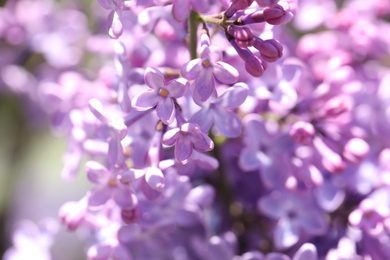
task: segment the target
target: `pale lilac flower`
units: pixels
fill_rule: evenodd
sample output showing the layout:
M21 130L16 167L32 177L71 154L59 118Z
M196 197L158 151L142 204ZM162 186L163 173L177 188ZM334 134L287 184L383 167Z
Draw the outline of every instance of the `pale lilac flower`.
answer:
M208 33L201 33L201 44L202 50L199 58L192 60L183 66L181 70L181 73L186 79L193 80L194 90L194 94L200 101L206 101L212 94L215 89L216 79L225 84L231 84L236 82L238 78L238 71L233 67L227 63L221 61L222 57L219 48L210 45Z
M277 190L266 196L260 198L258 202L258 210L265 214L265 215L278 221L275 228L274 235L274 242L277 249L286 249L296 244L303 233L301 232L306 232L313 235L322 235L326 233L327 229L327 225L324 214L313 203L309 197L298 196L298 195Z
M108 10L111 10L108 16L107 17L107 27L108 33L110 37L115 39L120 37L122 35L123 31L123 27L122 20L123 18L122 11L127 8L132 1L130 0L126 1L122 0L98 0L98 1L102 7Z
M202 109L192 115L188 122L197 123L201 127L201 131L205 133L209 131L213 123L215 124L216 128L220 131L222 135L232 138L237 137L241 134L241 121L237 114L231 111L241 105L245 100L248 94L248 86L244 83L238 83L230 88L228 88L224 94L217 98L209 98L210 102L205 102Z
M170 130L165 133L162 139L163 144L171 146L175 144L175 158L182 164L186 164L191 156L194 148L200 152L204 152L212 150L214 147L214 142L205 134L201 130L199 125L194 123L185 123L179 127L174 128Z
M88 206L99 206L105 204L108 200L112 198L116 203L118 205L123 208L133 208L138 202L137 197L131 189L131 187L118 181L116 171L120 172L122 169L114 169L110 171L104 166L97 162L93 161L88 161L85 166L88 179L97 186L90 192L88 199Z
M143 111L150 109L156 106L156 111L158 116L164 123L168 125L172 124L175 118L175 109L174 98L178 98L184 95L188 88L188 83L185 79L181 78L169 81L170 82L166 83L163 75L160 71L155 68L147 68L145 72L145 83L150 89L145 90L141 92L136 96L132 99L132 105L135 109Z

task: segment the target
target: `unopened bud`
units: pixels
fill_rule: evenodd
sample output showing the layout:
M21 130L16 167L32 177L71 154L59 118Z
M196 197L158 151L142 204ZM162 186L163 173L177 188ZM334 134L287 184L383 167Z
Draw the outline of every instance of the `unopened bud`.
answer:
M295 142L306 145L311 143L313 139L315 132L314 126L311 124L303 121L299 121L295 123L291 126L290 133L289 133Z
M246 9L248 7L252 4L254 0L232 0L231 3L231 4L227 10L226 9L225 16L228 18L232 17L238 10Z
M260 53L262 58L266 61L270 62L274 62L283 56L283 48L281 44L276 40L272 39L266 40L264 41L259 38L255 38L253 45L256 49L258 49Z
M244 15L239 18L239 22L243 24L244 25L248 24L257 23L265 22L264 13L263 15L263 10Z
M256 0L256 2L260 5L258 6L265 7L272 7L276 5L278 5L276 4L280 1L278 0Z
M245 69L246 69L248 73L255 77L259 77L263 75L264 71L266 70L266 66L260 58L254 55L252 55L246 60L245 65Z
M364 159L367 155L370 149L369 145L363 139L359 138L351 138L344 147L343 154L344 158L353 163L359 163L364 160Z
M265 8L263 12L265 21L270 24L273 25L278 25L283 23L287 15L287 13L283 8L282 6L278 5L274 6L276 7L266 8Z
M245 26L230 26L229 29L229 33L233 35L237 44L240 48L246 48L252 46L253 46L254 40L253 33L251 29Z

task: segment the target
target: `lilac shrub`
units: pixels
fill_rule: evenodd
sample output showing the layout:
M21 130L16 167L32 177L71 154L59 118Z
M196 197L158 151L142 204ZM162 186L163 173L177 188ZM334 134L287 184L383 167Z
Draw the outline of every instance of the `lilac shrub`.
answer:
M0 48L5 57L1 62L0 81L4 87L0 91L15 93L50 119L52 130L67 140L62 177L67 181L73 181L81 171L92 184L77 201L65 201L59 211L59 222L70 231L83 231L84 256L88 259L152 260L167 259L279 260L390 259L390 70L389 66L390 52L390 5L384 0L369 1L243 0L100 0L87 3L40 0L31 1L8 1L1 9ZM50 245L57 243L53 232L47 233L30 224L16 229L12 247L5 252L5 259L23 259L25 254L39 255L43 259L50 259ZM33 55L40 55L39 69L32 69L27 62ZM29 14L23 17L19 10L34 6ZM13 72L18 79L11 79Z

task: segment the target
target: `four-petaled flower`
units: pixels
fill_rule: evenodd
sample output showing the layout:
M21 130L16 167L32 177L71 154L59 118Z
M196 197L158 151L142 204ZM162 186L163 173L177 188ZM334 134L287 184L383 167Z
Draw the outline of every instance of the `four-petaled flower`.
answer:
M199 58L192 60L183 66L181 70L183 77L189 80L196 80L193 82L194 88L194 97L199 99L201 101L206 101L212 94L215 89L216 79L225 84L232 84L236 82L238 78L238 71L233 66L221 61L222 57L220 50L214 46L210 46L209 37L206 33L202 33L201 38L201 42L202 50Z
M156 111L158 116L163 123L168 125L172 124L175 118L175 107L174 103L173 98L178 98L183 96L188 88L188 82L182 78L171 80L167 84L162 73L158 70L154 68L147 68L145 74L145 83L150 89L145 90L139 93L132 101L132 106L136 109L142 111L147 110L156 106Z
M214 147L214 142L205 134L200 130L200 125L193 123L185 123L178 127L174 128L170 130L165 133L162 139L163 144L170 146L175 145L175 156L178 161L182 164L186 164L191 156L194 148L201 152L211 151Z

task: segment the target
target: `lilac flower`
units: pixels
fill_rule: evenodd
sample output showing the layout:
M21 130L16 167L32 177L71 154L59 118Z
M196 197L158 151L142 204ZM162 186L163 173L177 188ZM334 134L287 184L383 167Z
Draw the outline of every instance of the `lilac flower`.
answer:
M216 128L220 131L222 135L232 138L237 137L241 134L241 121L239 117L231 110L236 108L242 104L245 100L248 94L248 88L246 84L242 83L237 83L226 91L224 94L217 98L211 98L209 102L205 102L201 110L193 114L189 120L192 123L197 123L201 127L201 131L205 133L209 131L214 121Z
M111 37L115 39L120 37L121 36L123 32L122 15L122 10L127 8L127 7L131 1L131 0L126 1L124 0L98 0L98 1L102 7L108 10L111 10L107 18L107 25L108 33Z
M2 259L6 260L25 259L35 259L50 260L52 259L51 252L51 248L54 241L54 238L58 230L58 223L53 219L46 219L39 223L38 225L28 220L24 220L19 222L18 223L12 237L13 247L9 248L4 254Z
M265 215L278 221L275 228L274 235L274 241L276 248L281 249L289 248L297 243L303 231L313 235L323 235L327 229L327 224L323 213L307 198L284 192L279 191L275 191L267 196L262 197L258 202L258 207L259 211L265 214Z
M156 105L156 111L158 116L164 123L168 125L172 124L175 118L175 107L174 103L173 98L178 98L183 96L188 88L188 83L185 79L179 78L181 79L172 80L166 83L163 75L160 71L154 68L147 68L145 72L145 83L150 89L141 92L136 96L132 99L132 105L135 109L143 111L152 108Z
M91 191L88 200L88 205L93 206L97 206L105 204L108 200L112 198L120 207L125 208L133 208L137 203L137 198L136 196L129 186L122 183L117 180L117 173L114 172L121 169L114 169L110 171L105 167L99 163L94 161L89 161L85 164L88 179L93 183L97 185L97 187Z
M201 33L201 46L202 50L199 58L192 60L183 66L181 70L181 73L186 79L193 80L194 90L194 94L200 101L206 101L212 94L215 89L215 79L216 79L225 84L231 84L236 82L238 78L238 71L233 67L227 63L221 61L222 57L219 49L214 46L210 46L210 41L207 33Z
M201 130L199 125L194 123L185 123L179 127L174 128L170 130L165 133L162 139L163 144L171 146L175 144L175 158L182 164L186 164L191 156L193 152L193 148L201 152L211 151L214 147L214 142L205 134Z

